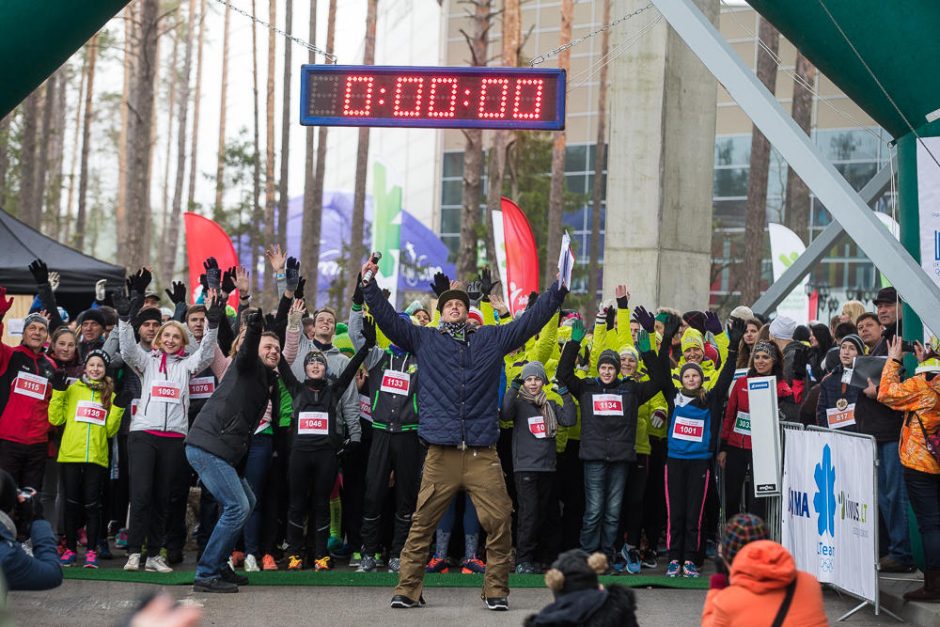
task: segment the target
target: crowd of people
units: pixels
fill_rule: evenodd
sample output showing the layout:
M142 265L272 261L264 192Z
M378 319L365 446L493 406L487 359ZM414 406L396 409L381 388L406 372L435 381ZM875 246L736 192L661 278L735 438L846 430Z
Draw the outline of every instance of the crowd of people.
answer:
M882 572L914 572L907 513L910 502L922 537L927 561L924 585L907 598L940 601L940 346L900 341L901 308L893 287L879 291L873 313L852 301L830 322L799 325L782 314L768 320L741 305L724 322L714 312L632 306L626 284L589 320L564 305L568 287L557 282L541 295L532 292L525 310L512 315L488 269L467 283L436 275L430 294L398 312L375 282L375 261L365 263L347 312L306 307L299 263L273 245L268 252L278 304L268 313L254 306L249 271L206 260L199 291L176 281L164 292L174 308L165 308L147 267L137 271L117 290L100 285L89 308L73 316L55 303L56 276L38 258L30 267L38 292L17 346L0 347L0 501L10 500L4 538L32 550L35 569L25 586L50 587L62 580L59 566L92 568L126 550L124 569L168 573L196 546L196 591L235 592L249 580L237 571L329 569L342 562L364 573L382 569L400 574L391 607L422 606L424 572L485 573L483 599L488 609L508 609L508 573L542 573L558 595L569 586L597 592L596 571L635 575L664 559L667 577L698 577L704 560L721 552L731 580L760 561L786 562L760 522L766 507L749 486L752 462L747 378L775 375L781 419L874 435L878 445L878 509L885 537ZM880 380L852 385L854 359L882 355L888 360ZM711 596L704 615L711 621L747 594ZM633 600L608 590L593 601L629 605ZM917 371L902 376L903 353L914 353ZM787 579L775 591L800 580L789 557ZM12 307L0 285L0 318ZM9 586L14 566L0 553ZM196 508L189 495L201 487Z

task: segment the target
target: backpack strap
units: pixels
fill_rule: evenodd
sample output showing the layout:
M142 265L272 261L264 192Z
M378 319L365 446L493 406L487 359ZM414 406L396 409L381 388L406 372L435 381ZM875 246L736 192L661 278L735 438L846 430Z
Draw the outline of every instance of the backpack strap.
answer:
M782 626L787 615L795 592L798 578L798 573L787 587L786 590L785 596L777 613L772 624L772 627L782 627Z

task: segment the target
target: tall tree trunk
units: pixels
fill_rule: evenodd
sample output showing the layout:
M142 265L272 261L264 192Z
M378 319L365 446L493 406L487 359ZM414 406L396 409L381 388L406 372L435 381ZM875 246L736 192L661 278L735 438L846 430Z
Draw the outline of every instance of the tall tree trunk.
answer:
M156 93L155 95L155 105L152 110L151 117L150 137L148 148L150 152L146 176L146 187L148 196L153 186L153 173L154 155L156 151L157 141L158 122L157 118ZM144 236L144 246L150 258L163 255L162 249L158 252L152 248L153 221L152 212L147 221ZM154 57L154 74L153 83L155 91L160 82L161 39L158 31ZM161 241L164 234L161 233Z
M164 163L160 234L165 238L167 234L168 218L171 209L170 202L170 180L171 164L174 141L174 136L172 131L176 110L176 92L179 79L178 54L180 35L178 26L172 30L173 42L170 59L168 87L166 129L166 149Z
M497 260L493 232L492 212L500 211L506 160L506 151L512 137L511 130L500 129L493 133L489 157L487 202L484 217L484 224L487 265L495 267ZM518 56L521 39L521 13L520 0L503 0L503 6L501 42L502 40L502 66L507 67L514 67L518 65ZM508 294L508 286L503 286L504 292Z
M467 279L477 271L477 246L479 231L483 160L483 135L481 129L468 129L463 132L465 140L460 237L457 264L457 273L459 278ZM483 66L487 65L488 48L488 35L491 25L492 13L491 8L492 0L475 0L471 3L474 8L471 16L473 27L473 35L463 34L470 48L472 66Z
M258 65L257 56L257 31L254 22L252 28L253 108L254 123L253 132L254 151L252 200L252 213L250 233L252 292L258 294L259 279L257 269L257 261L261 258L260 241L258 234L263 218L260 205L260 154L259 121ZM256 17L256 1L252 0L252 16Z
M322 219L323 191L325 176L326 154L328 126L320 126L317 130L317 138L315 172L311 173L314 167L313 154L313 129L308 126L306 141L306 171L304 191L304 209L302 251L302 263L307 269L307 286L306 293L311 294L315 305L318 292L318 272ZM337 5L337 0L329 0L327 29L326 52L333 53ZM310 41L316 43L316 0L311 1ZM310 52L309 57L311 63L315 62L315 53Z
M278 184L277 240L286 244L287 227L289 160L289 151L291 120L291 80L292 46L289 39L285 44L282 107L281 149L280 158L280 172ZM285 31L288 37L292 36L292 22L293 4L292 0L286 0L285 13Z
M764 248L764 234L766 218L767 191L769 167L770 143L755 125L752 130L752 138L749 168L747 207L744 241L744 256L741 286L741 303L752 304L760 296ZM756 73L758 78L773 95L775 90L777 71L777 65L772 57L760 46L758 50ZM779 47L779 33L771 23L760 17L759 38L776 56Z
M200 0L198 27L197 58L193 103L193 115L190 158L188 195L187 202L187 210L193 210L195 203L195 196L198 152L200 115L201 111L201 90L203 57L205 26L206 0Z
M49 176L46 188L46 210L43 220L46 230L54 239L58 239L60 223L60 210L63 182L64 137L67 124L67 106L68 66L64 65L57 71L58 77L58 87L53 109L50 146L49 144Z
M123 66L123 84L120 103L120 125L118 141L118 182L117 199L115 207L115 214L117 241L116 257L119 264L127 263L126 248L127 226L127 195L128 183L127 178L129 115L130 95L135 69L133 53L134 54L136 32L134 14L137 4L124 10L124 24L125 28ZM70 196L68 212L71 212L71 193L72 185L70 181ZM65 227L68 232L68 222Z
M161 280L168 283L173 279L179 240L184 181L186 173L187 122L190 96L190 79L192 67L193 44L197 25L195 20L196 10L196 0L189 0L188 8L186 40L183 69L180 75L177 147L177 160L172 208L164 244L166 253L161 256L162 262Z
M363 261L365 254L363 241L364 235L364 215L370 135L370 128L360 126L358 134L358 146L357 150L353 208L349 249L350 254L348 262L349 273L346 278L350 279L356 276ZM374 65L376 34L377 10L378 0L367 0L367 7L365 41L363 65ZM343 302L350 300L355 289L354 280L345 280L346 287Z
M25 100L23 106L22 138L21 142L19 200L17 207L19 218L30 226L38 227L34 206L37 201L34 196L35 184L37 173L36 154L41 110L41 92L38 87Z
M10 144L9 140L11 121L14 115L12 112L0 118L0 209L6 208L7 190L6 180L9 167L9 152Z
M275 154L275 91L276 53L277 37L275 31L269 27L268 32L268 48L266 82L265 175L265 210L264 223L265 245L271 245L275 240L275 211L276 205ZM271 265L266 263L265 267L264 281L265 289L261 302L270 307L274 303L273 276ZM276 25L276 0L269 0L269 24ZM285 247L287 242L281 242Z
M49 166L49 151L53 126L53 114L56 108L57 92L59 85L59 73L57 72L47 79L43 103L43 112L40 139L38 147L37 168L33 196L36 202L35 209L36 213L35 218L36 228L41 228L43 224L43 211Z
M592 198L591 243L588 277L588 320L593 319L597 308L600 268L599 264L600 252L600 224L605 190L603 173L606 168L607 154L606 145L607 137L606 124L607 90L607 63L601 66L599 77L596 144L595 149L595 162ZM600 59L606 58L609 51L609 30L604 30L601 36ZM603 24L609 24L611 19L611 0L603 0Z
M149 259L150 206L149 183L152 151L151 143L154 109L154 82L157 65L159 26L158 16L160 0L139 0L139 44L133 83L130 96L131 108L128 118L127 207L126 266L137 267L144 265Z
M86 54L83 59L80 75L79 88L76 100L75 112L71 142L72 149L69 161L68 187L66 201L62 221L62 226L59 237L60 241L71 241L71 230L72 210L75 194L77 175L75 170L78 166L83 114L84 97L87 75L88 60ZM118 199L123 198L124 192L121 185L124 183L123 176L120 176L118 186ZM124 167L119 157L126 153L120 145L123 137L120 137L118 146L119 158L119 169ZM125 121L126 127L126 112L123 104L126 94L122 94L121 116ZM119 240L117 244L118 251L122 248Z
M543 267L543 287L553 283L562 237L562 221L564 210L566 135L565 131L556 131L554 137L552 160L552 170L547 223L548 232L547 236L546 256ZM573 10L573 0L562 0L561 9L560 45L564 46L570 42L571 37ZM570 49L566 49L559 54L558 66L567 72L570 68Z
M79 172L78 205L76 217L75 235L74 244L77 249L83 250L84 246L89 171L88 166L91 144L91 128L94 116L94 87L96 64L98 35L94 35L87 48L88 68L86 82L82 139L81 158Z
M785 222L788 228L794 231L805 243L809 243L810 192L807 186L792 168L788 167L785 204ZM816 77L816 67L798 50L796 61L795 74L802 78L803 82L794 79L791 114L794 120L807 135L811 134L813 107L813 92L803 85L814 86Z
M224 12L223 42L220 99L219 116L219 126L217 154L216 184L214 206L217 211L222 207L224 190L225 146L228 81L229 49L230 23L231 10L230 5L226 4Z

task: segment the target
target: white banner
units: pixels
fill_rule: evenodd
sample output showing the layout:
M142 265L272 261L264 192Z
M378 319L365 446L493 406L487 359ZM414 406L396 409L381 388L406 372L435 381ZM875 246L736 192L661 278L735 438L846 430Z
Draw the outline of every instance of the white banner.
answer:
M783 482L782 543L793 555L798 568L814 574L820 582L829 583L868 601L876 602L878 592L876 538L878 532L875 490L873 479L875 453L873 440L835 432L787 430L785 434L785 449Z
M917 173L921 264L925 272L930 275L935 283L940 287L940 168L928 152L927 148L935 155L940 155L940 137L926 137L917 142ZM925 328L925 339L931 333Z
M748 378L747 383L750 415L746 418L746 428L750 433L752 446L753 486L755 497L780 496L780 459L779 426L776 376ZM735 424L742 432L745 428L744 424L745 418L739 416Z
M783 225L772 223L768 223L768 232L770 240L773 280L777 282L783 274L806 249L805 245L798 235ZM778 315L784 315L794 320L799 324L807 324L809 317L809 298L805 291L805 287L810 279L808 274L784 299L778 306L776 310Z

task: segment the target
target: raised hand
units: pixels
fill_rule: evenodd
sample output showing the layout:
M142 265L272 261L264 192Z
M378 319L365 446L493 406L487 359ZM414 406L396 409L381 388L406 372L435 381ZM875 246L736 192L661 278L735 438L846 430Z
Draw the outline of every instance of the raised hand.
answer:
M231 294L236 288L235 278L236 276L236 268L233 266L223 272L221 284L221 291L226 294Z
M450 289L450 280L448 276L442 272L438 272L434 274L434 279L430 286L433 291L438 298L445 292Z
M487 297L491 296L492 291L500 282L499 280L493 281L490 269L488 267L484 267L480 273L480 279L481 289L483 297Z
M616 308L612 306L608 306L605 310L605 321L606 327L608 331L614 329L616 320Z
M166 289L165 292L173 303L176 305L186 302L186 287L184 283L175 281L170 284L172 289Z
M469 283L467 287L467 291L469 299L474 303L478 303L483 295L482 289L482 285L481 281L477 280Z
M60 284L60 274L52 270L49 274L49 280L50 286L53 291L57 290Z
M295 327L299 325L305 311L305 304L303 299L295 298L291 305L288 315L288 326Z
M235 270L235 277L236 287L240 293L240 297L247 297L250 292L250 271L244 267L238 266Z
M650 333L643 329L638 332L637 337L636 346L638 351L641 353L646 352L652 350L652 344L651 340Z
M133 291L141 295L144 295L152 280L152 274L149 268L145 267L141 267L135 274L131 275L130 282Z
M649 333L653 333L655 330L655 316L642 306L637 306L634 311L633 314L634 319L640 324L641 328Z
M301 276L298 279L297 287L294 291L294 295L295 299L304 299L304 289L306 282L305 277Z
M676 334L681 325L681 319L672 313L668 314L664 322L663 343L668 346L671 342L672 339ZM737 346L736 344L732 344L732 346Z
M98 302L102 302L105 300L106 296L107 279L101 279L96 282L95 287L95 297Z
M260 311L254 311L248 316L247 325L248 329L252 331L260 334L262 332L264 324L264 320L262 315Z
M210 290L208 294L207 302L210 303L206 316L209 328L217 328L225 315L226 301L224 297L216 290Z
M531 291L528 299L526 307L526 311L534 307L539 297L538 291Z
M729 346L730 349L736 350L739 345L744 335L746 328L746 322L739 318L732 318L731 323L728 330Z
M584 326L583 321L576 319L572 325L571 337L572 341L579 343L582 341L586 334L586 330Z
M7 292L5 287L0 286L0 318L2 318L9 310L12 307L14 300L12 297L8 299L6 297Z
M131 307L131 302L123 288L112 291L112 301L120 319L125 321L129 320Z
M49 282L49 273L48 268L45 262L37 258L29 264L28 268L34 279L37 286L43 285Z
M627 309L629 306L629 299L631 295L626 284L620 284L615 287L615 295L617 303L617 307L621 309Z
M293 257L288 257L286 264L286 290L293 293L296 289L300 278L299 271L300 263Z
M210 257L205 260L203 264L206 276L207 286L210 291L217 291L221 289L221 270L216 259L214 257Z
M370 318L363 318L362 335L365 341L365 346L370 348L376 345L377 339L376 329L374 320Z
M362 291L362 276L361 271L356 280L352 300L353 304L361 307L364 303L364 295Z
M265 255L275 272L280 272L284 270L286 259L286 255L281 249L279 244L274 244L265 251Z
M722 326L718 315L711 311L707 310L704 313L704 329L714 335L719 335L722 331Z

